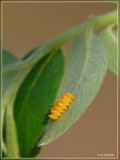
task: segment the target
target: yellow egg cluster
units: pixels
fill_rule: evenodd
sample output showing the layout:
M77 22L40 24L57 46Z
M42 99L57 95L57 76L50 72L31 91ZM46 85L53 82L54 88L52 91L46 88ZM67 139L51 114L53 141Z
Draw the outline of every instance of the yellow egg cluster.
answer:
M75 97L72 93L66 92L68 93L65 93L63 97L60 99L56 101L58 102L54 105L55 106L51 108L51 114L48 116L52 119L58 119L64 111L65 109L66 111L68 106L69 106L73 99L75 99Z

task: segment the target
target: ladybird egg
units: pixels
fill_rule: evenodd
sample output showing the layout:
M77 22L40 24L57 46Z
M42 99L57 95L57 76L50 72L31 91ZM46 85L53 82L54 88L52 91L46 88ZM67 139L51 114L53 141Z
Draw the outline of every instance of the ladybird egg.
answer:
M63 97L56 101L58 102L54 105L55 106L51 108L51 114L49 116L50 118L55 120L56 119L57 119L61 116L65 109L66 111L68 107L69 106L73 99L75 99L75 97L72 93L68 92L66 93L65 93Z

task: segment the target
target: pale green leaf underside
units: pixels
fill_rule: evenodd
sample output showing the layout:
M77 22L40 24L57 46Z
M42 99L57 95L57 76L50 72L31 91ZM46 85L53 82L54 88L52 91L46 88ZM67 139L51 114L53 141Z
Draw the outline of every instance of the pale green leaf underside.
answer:
M3 49L2 54L2 63L3 67L7 66L9 63L9 65L12 64L20 62L19 61L12 53L8 51ZM18 72L19 71L11 71L13 72L5 73L3 75L3 95L8 89L8 88L11 84L16 76Z
M9 101L11 94L14 94L15 95L22 82L25 78L26 76L35 64L33 65L32 65L28 67L23 70L19 69L19 68L15 70L12 70L8 72L3 72L3 89L2 93L3 95L4 103L5 107ZM3 49L3 55L2 59L3 63L3 68L9 65L19 64L21 63L22 65L23 61L24 60L18 60L14 55L7 51ZM34 51L37 49L35 49L31 51L23 58L26 59L30 57L28 56L34 54ZM44 54L43 55L44 57Z
M7 154L8 157L18 157L18 148L16 132L15 122L13 116L13 109L14 99L16 95L17 91L21 84L24 79L31 69L33 67L31 66L28 68L23 69L25 70L20 70L18 69L14 71L15 70L8 72L4 72L3 75L3 92L2 90L3 98L3 106L2 110L3 114L2 115L2 119L3 119L5 108L6 106L7 108L6 125L6 138ZM11 65L16 64L22 62L19 60L11 53L10 52L3 49L2 55L2 63L3 67L8 66L6 65ZM11 101L11 96L13 97Z
M100 88L101 85L106 72L107 66L107 62L106 53L103 45L101 41L98 37L95 36L91 37L92 39L91 43L88 44L87 37L83 35L75 39L68 62L66 74L63 86L62 85L61 91L58 97L58 99L62 97L66 92L70 92L74 94L76 98L73 102L69 107L67 111L65 111L61 117L57 120L52 120L50 119L45 133L43 137L38 146L45 145L53 141L63 134L69 128L77 121L87 108L91 102L92 102Z
M7 153L7 157L11 157L11 155L14 157L18 157L19 152L18 149L18 145L16 135L16 130L13 117L12 114L12 109L11 107L12 103L13 102L9 101L9 106L7 107L6 116L6 137L5 135L6 147L3 141L3 151ZM10 98L9 90L14 81L17 76L19 72L19 70L15 70L17 71L12 71L8 73L3 73L3 81L2 79L3 84L3 88L2 92L3 96L3 104L4 104L2 108L2 127L4 123L3 124L3 120L5 109L5 101L7 101L7 99L5 95L8 94ZM12 54L12 53L8 51L3 49L2 54L2 63L3 67L4 67L9 64L9 65L12 64L21 62ZM6 148L7 146L7 150Z
M112 72L117 75L117 33L115 30L114 32L111 30L107 30L103 31L100 35L100 37L103 42L106 49L107 55L107 57L108 69Z

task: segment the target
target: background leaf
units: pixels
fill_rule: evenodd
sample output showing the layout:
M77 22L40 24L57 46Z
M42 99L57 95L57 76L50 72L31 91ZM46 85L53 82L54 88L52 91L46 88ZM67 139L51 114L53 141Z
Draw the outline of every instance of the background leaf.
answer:
M3 96L3 100L2 115L2 128L4 124L4 127L6 131L6 136L4 137L6 144L6 146L5 146L4 142L2 142L3 144L3 148L2 148L5 154L7 154L7 157L12 157L10 156L17 157L18 157L19 153L18 153L19 151L17 142L16 131L14 120L12 114L12 109L11 104L12 106L12 101L9 101L9 106L7 107L6 118L6 125L3 121L5 110L5 101L8 101L5 99L7 99L5 95L9 95L7 96L11 97L9 90L11 86L12 82L14 82L14 80L19 72L19 70L16 70L16 71L5 73L3 75L3 88L2 92ZM15 63L19 63L19 60L10 52L3 49L2 54L3 55L2 58L3 58L2 61L3 67L4 67L9 64L9 65ZM6 150L6 147L7 145L7 148L10 148Z
M33 66L28 66L30 67L23 69L25 70L19 70L19 69L7 72L3 72L3 100L2 117L2 122L3 120L4 115L5 111L5 107L6 109L6 123L4 124L5 126L5 131L6 133L4 138L6 143L7 149L6 157L19 157L19 152L17 138L16 132L16 128L14 119L13 114L13 108L14 100L16 96L16 94L22 82ZM3 49L3 60L2 58L3 64L3 68L6 66L16 64L22 63L23 62L19 60L11 53L10 52ZM35 49L31 51L30 51L25 58L25 59L29 57L29 55L33 54ZM3 145L4 147L4 152L6 151L5 149L5 145Z
M70 92L74 94L76 98L73 102L69 107L58 120L50 120L47 127L46 131L42 139L39 144L39 146L48 144L56 139L64 133L70 127L76 122L85 111L90 104L92 102L99 90L106 72L107 67L107 63L106 54L104 47L101 41L98 37L95 36L91 37L83 35L81 35L81 36L75 39L70 55L68 62L65 80L60 93L57 99L61 98L66 92Z
M17 63L18 62L19 64L19 60L16 58L18 57L16 57L10 52L4 49L3 48L2 55L2 64L4 68L5 66L10 64ZM6 93L10 85L16 76L18 72L19 71L15 71L11 72L5 73L3 75L3 91L2 89L4 95L5 91Z
M108 29L104 31L100 34L100 37L103 42L106 49L107 55L107 57L108 69L112 72L117 75L117 31L113 31L110 29Z
M5 121L6 122L1 124L3 125L4 123L5 132L4 140L6 144L6 148L4 142L3 143L3 149L5 154L6 152L6 156L10 158L11 157L19 157L19 152L17 139L15 121L14 122L13 111L13 106L16 95L17 92L22 82L30 71L33 66L34 65L30 65L29 67L24 68L24 70L19 69L13 70L7 72L3 72L3 94L3 99L2 116L2 122L4 122L3 121L5 110L6 108L6 114ZM23 62L19 60L11 53L10 52L3 49L3 60L2 58L3 64L3 68L9 65L9 66L15 64L22 64ZM30 55L34 54L34 51L37 49L34 49L28 53L24 58L25 59L29 58ZM42 55L44 56L44 52ZM6 151L7 149L7 153Z
M28 75L21 86L18 92L17 97L15 102L14 115L16 123L17 130L19 143L20 153L21 157L32 157L36 154L35 151L39 151L36 149L40 149L36 146L37 143L41 138L45 130L47 122L48 122L48 115L50 111L50 107L53 106L54 103L60 87L64 72L64 59L63 52L61 51L56 52L58 53L52 53L52 54L45 57L36 65Z

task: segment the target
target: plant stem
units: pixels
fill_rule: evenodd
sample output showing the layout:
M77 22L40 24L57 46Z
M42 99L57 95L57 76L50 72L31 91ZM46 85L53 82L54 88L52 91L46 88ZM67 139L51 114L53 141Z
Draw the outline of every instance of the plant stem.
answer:
M91 23L91 24L94 30L95 29L106 26L107 25L114 24L112 23L117 23L117 10L110 12L101 16L99 16L95 18L90 21L73 28L66 32L65 32L52 40L35 50L33 54L28 58L24 60L19 63L18 63L4 67L3 72L7 72L19 69L22 69L31 65L33 65L41 58L49 53L56 48L59 49L63 45L70 39L76 37L76 36L81 34L85 32L88 25Z

